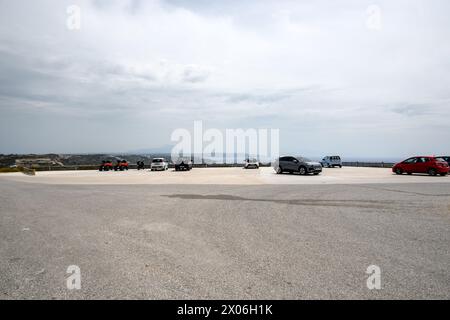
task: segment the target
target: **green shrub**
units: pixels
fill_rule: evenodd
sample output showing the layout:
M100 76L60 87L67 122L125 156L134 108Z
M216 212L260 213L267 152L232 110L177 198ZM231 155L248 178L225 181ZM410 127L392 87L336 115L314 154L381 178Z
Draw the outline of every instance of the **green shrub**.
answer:
M21 172L28 175L35 175L35 170L33 169L22 167L2 167L4 168L0 168L0 173L6 173L17 172Z
M4 168L0 168L0 173L5 173L16 172L20 172L20 169L16 167L12 168L8 167L2 167Z

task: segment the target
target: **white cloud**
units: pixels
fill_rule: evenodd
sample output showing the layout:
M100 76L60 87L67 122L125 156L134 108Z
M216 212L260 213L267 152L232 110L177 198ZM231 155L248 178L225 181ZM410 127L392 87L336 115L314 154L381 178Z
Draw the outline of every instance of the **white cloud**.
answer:
M206 125L224 128L268 126L280 128L283 149L303 153L300 149L356 155L405 155L409 152L440 153L450 149L450 142L429 141L431 133L450 136L445 120L449 118L450 23L446 16L450 5L442 0L422 1L269 1L59 1L43 0L32 2L21 0L0 2L0 85L1 135L15 136L17 140L0 141L0 152L27 151L26 137L36 131L44 137L54 135L57 130L41 118L53 119L69 128L65 133L58 132L59 139L36 141L31 151L71 151L128 150L167 144L172 130L181 126L190 127L194 120L203 120ZM71 31L66 28L66 7L73 4L81 8L81 31ZM93 142L89 134L100 130L126 130L125 138ZM366 27L367 7L374 4L380 8L382 28L375 30ZM365 137L372 142L367 149Z

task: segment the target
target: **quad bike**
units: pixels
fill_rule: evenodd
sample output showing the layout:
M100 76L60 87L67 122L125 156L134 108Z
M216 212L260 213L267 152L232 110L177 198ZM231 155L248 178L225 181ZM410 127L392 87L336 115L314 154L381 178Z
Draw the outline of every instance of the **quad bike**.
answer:
M116 167L115 165L114 167L115 172L116 171L120 170L121 171L128 170L128 166L129 166L128 162L125 160L121 160L117 161Z
M102 161L102 163L99 168L99 171L108 171L113 170L113 165L111 161L107 160L106 161Z

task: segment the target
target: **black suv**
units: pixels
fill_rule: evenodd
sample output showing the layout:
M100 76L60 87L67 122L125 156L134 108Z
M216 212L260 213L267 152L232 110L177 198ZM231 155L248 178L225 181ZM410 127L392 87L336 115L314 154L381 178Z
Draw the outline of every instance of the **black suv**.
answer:
M181 160L181 162L176 163L175 166L175 171L188 171L192 169L193 167L192 161L188 160Z

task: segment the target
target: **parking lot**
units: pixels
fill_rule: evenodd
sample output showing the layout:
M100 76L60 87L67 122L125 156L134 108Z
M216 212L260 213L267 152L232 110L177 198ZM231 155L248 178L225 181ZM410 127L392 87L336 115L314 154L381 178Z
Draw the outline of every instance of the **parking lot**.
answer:
M178 172L174 170L150 172L149 170L131 170L123 172L111 171L107 172L91 171L55 171L37 172L35 176L26 176L21 173L1 174L0 179L4 179L24 182L52 184L104 184L108 185L115 184L180 184L251 185L274 184L350 184L373 183L450 183L450 177L433 177L426 175L399 176L392 173L391 169L385 168L363 168L359 167L325 168L322 174L318 175L301 176L297 174L276 174L272 167L262 167L258 169L245 169L237 167L227 168L196 168L188 172Z
M244 170L240 168L208 168L182 172L150 172L146 171L110 172L85 171L73 172L38 172L35 177L21 174L0 174L0 298L55 299L81 298L224 299L378 299L383 298L406 299L450 299L450 177L396 176L389 169L361 168L326 169L321 176L275 175L270 167L257 170ZM366 268L375 264L381 268L381 290L368 290ZM81 271L81 290L70 290L66 287L67 269L71 265L79 266Z

